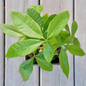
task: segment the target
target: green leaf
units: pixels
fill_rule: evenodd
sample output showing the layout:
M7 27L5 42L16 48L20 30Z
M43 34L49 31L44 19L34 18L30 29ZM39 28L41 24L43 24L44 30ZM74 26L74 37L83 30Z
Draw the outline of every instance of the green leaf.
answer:
M38 64L43 70L48 71L52 71L53 67L52 64L47 62L44 57L43 52L41 52L38 54L37 55L36 59Z
M57 38L56 39L58 43L57 43L53 46L56 46L56 48L62 47L63 44L62 43L59 35L55 37Z
M44 38L47 39L47 32L46 30L43 34Z
M34 8L40 15L41 11L42 13L43 7L42 5L38 5L36 6L30 6L30 8Z
M70 37L67 37L63 43L63 44L67 44L65 43L69 44L73 44L74 37L72 36L68 36Z
M66 24L65 28L69 33L70 35L70 30L68 24Z
M9 24L2 24L1 27L2 31L9 36L16 37L20 37L24 35L13 25Z
M56 15L50 23L48 27L48 38L52 37L53 36L57 36L63 28L64 28L68 21L69 17L69 13L70 12L66 11L61 13L57 15Z
M24 40L31 39L29 37L23 36L21 37L20 37L18 41L23 41Z
M73 44L79 46L80 48L80 43L78 39L75 37L73 41Z
M60 34L61 37L66 38L70 36L70 33L66 31L61 31Z
M73 21L71 28L71 31L72 35L76 35L75 34L78 28L78 25L76 21Z
M58 43L55 37L50 37L52 38L48 39L48 43L51 45L57 44Z
M35 58L32 58L22 63L19 68L19 71L21 75L24 80L25 81L29 80L29 78L33 70L33 59Z
M6 56L8 58L21 57L25 56L31 53L37 49L43 42L44 41L33 39L29 39L27 40L19 41L15 43L9 48L7 53Z
M39 24L42 29L42 19L39 13L33 8L28 8L27 11L27 15L29 15L35 22Z
M45 22L43 28L43 32L45 32L47 30L48 26L51 21L56 15L57 14L53 14L50 16L49 17Z
M57 49L57 48L61 46L61 42L59 38L57 37L58 38L52 37L49 39L48 38L48 43L49 43L53 50L53 51Z
M61 43L65 44L64 43L64 42L66 39L67 38L60 37Z
M42 33L39 25L29 16L19 12L15 11L11 11L10 14L12 20L14 24L17 28L17 29L23 33L24 34L30 37L43 39Z
M46 45L43 52L44 56L44 57L46 60L46 61L50 63L53 58L54 54L54 52L52 48L49 44L50 43L46 43Z
M49 17L45 22L43 26L43 35L46 39L47 37L47 30L48 26L51 21L56 15L57 14L54 14L50 16Z
M60 65L62 69L62 70L68 79L69 73L69 68L68 57L66 53L65 49L61 48L60 55L59 54Z
M65 47L71 54L79 56L84 56L86 54L84 52L79 46L75 45L65 45Z
M48 17L48 13L46 13L46 14L42 16L42 19L43 25L44 23L47 19Z

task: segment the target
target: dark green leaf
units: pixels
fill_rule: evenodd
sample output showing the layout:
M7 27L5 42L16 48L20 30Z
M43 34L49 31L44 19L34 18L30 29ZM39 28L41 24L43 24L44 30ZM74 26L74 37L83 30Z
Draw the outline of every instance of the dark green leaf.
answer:
M61 43L65 44L64 43L64 42L66 39L67 38L60 37Z
M54 52L52 48L49 44L50 43L46 43L46 45L43 52L44 56L44 57L46 60L46 61L50 63L53 58L54 54Z
M36 59L39 66L44 70L48 71L52 71L53 67L52 64L47 62L44 57L43 52L41 52L38 54L37 55Z
M76 35L75 34L78 28L78 25L76 21L73 21L71 28L71 31L72 35Z
M55 16L50 23L48 27L48 38L52 37L53 36L57 36L63 28L64 28L68 21L69 17L69 13L70 12L66 11L64 12L63 12Z
M59 54L60 65L62 69L62 70L68 79L69 73L69 66L68 59L65 49L61 48L60 55Z
M47 39L47 32L46 30L43 34L44 38Z
M42 19L39 13L33 8L28 8L27 11L27 15L29 15L35 22L39 24L42 29Z
M75 45L65 45L65 47L71 54L79 56L84 56L86 54L84 52L79 46Z
M29 78L33 70L33 59L35 58L32 58L22 63L19 68L19 71L21 75L24 80L25 81L29 80Z
M65 28L69 33L70 35L70 30L68 24L66 24Z
M42 32L39 25L29 16L19 12L15 11L11 11L10 14L12 20L14 24L17 28L17 29L27 36L35 38L39 38L42 39L43 37Z
M47 19L48 17L48 13L46 13L46 14L42 16L42 19L43 25L44 23Z
M38 5L36 6L30 6L30 8L34 8L40 15L41 11L42 13L43 7L42 5Z
M61 37L66 38L70 36L70 33L67 31L61 31L60 34Z
M15 43L9 48L7 53L6 56L8 58L21 57L25 56L31 53L37 49L43 42L44 41L33 39L35 40L31 39L26 40L20 41L19 41Z
M57 14L54 14L50 16L49 17L45 22L43 28L43 32L45 32L47 30L48 26L51 21L56 15Z
M24 35L13 25L9 24L2 24L1 27L2 31L9 36L16 37L20 37Z

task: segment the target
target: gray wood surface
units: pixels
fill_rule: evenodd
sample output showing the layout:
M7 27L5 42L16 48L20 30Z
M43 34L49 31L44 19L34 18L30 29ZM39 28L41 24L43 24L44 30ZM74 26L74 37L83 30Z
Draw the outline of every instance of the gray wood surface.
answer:
M1 32L1 27L0 29L0 86L3 86L4 80L4 35L2 31ZM3 22L4 24L4 1L2 0L0 0L0 26Z
M42 70L40 71L41 75L40 77L41 79L40 86L73 86L73 56L72 55L68 53L70 69L69 79L66 78L61 69L59 65L54 65L53 67L53 71L51 72L47 72ZM73 12L73 0L41 0L41 4L43 5L44 9L42 15L46 13L53 14L53 13L57 13L67 10L70 12L70 17L69 24L70 26L73 19L73 14L72 16Z
M81 46L84 50L86 54L86 0L75 0L75 19L78 23L79 26L77 27L79 27L77 33L77 35L75 35L79 38L81 45ZM75 85L78 86L86 86L86 55L83 57L76 56L75 59Z
M39 75L38 66L34 66L33 72L31 76L29 81L25 82L23 80L20 75L18 71L19 69L19 65L24 61L25 57L19 57L17 58L9 59L8 62L6 58L5 63L5 67L6 65L5 72L5 86L39 86L39 76L38 73ZM14 10L19 11L25 13L26 13L27 6L28 7L31 5L38 5L38 0L4 0L6 1L5 4L6 8L5 13L6 20L4 21L7 23L12 23L11 19L10 18L9 11ZM6 36L6 41L5 39L6 43L6 53L8 49L10 45L11 45L18 40L15 38L11 38L13 37Z
M41 70L40 71L40 79L39 76L39 67L36 65L34 65L33 72L30 78L30 80L25 82L22 78L18 71L19 70L19 66L24 60L25 62L25 57L21 57L10 59L7 62L7 57L6 59L4 56L4 53L7 52L8 49L10 45L11 45L18 40L17 38L13 38L6 35L5 36L5 46L4 45L4 35L0 28L0 86L81 86L86 86L86 55L83 57L75 56L75 77L73 75L73 56L68 52L66 53L68 53L70 69L69 79L66 78L61 69L59 65L53 65L53 70L52 72L48 72ZM79 27L76 35L79 39L81 44L81 46L84 50L86 54L86 51L86 32L86 13L86 0L5 0L0 0L0 26L3 22L4 24L4 19L5 19L5 23L12 24L12 22L10 18L9 11L14 10L19 11L25 13L26 13L26 9L31 5L38 5L40 1L40 4L42 4L44 9L42 13L43 16L46 13L52 14L57 13L59 13L63 11L68 10L70 13L69 27L71 25L73 18L73 7L75 4L75 19L78 23ZM4 9L4 1L5 1L5 12ZM75 79L75 85L74 84L74 77ZM5 58L5 61L5 65L4 62L4 57ZM4 11L5 13L5 18L4 16ZM73 6L73 1L74 1L74 5ZM5 74L4 76L4 72L5 70ZM40 85L39 85L39 81L40 81ZM5 49L5 51L4 52L4 47Z

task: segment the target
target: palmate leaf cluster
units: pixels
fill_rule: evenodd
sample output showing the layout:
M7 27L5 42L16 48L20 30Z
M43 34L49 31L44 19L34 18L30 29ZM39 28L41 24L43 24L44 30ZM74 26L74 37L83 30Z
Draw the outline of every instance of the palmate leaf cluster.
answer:
M68 57L66 53L67 51L68 50L71 54L80 56L84 56L85 54L83 50L81 49L79 41L75 36L75 34L77 30L78 26L76 22L77 21L73 21L72 25L71 26L71 31L69 28L68 23L67 25L69 18L69 12L67 11L65 11L61 13L57 14L53 14L49 16L47 13L45 15L41 16L40 14L44 8L40 5L36 6L31 6L31 7L27 9L27 14L24 14L20 12L16 11L10 11L10 16L12 20L13 24L2 24L1 27L2 31L9 36L16 37L20 39L10 47L7 52L6 56L7 58L11 58L22 57L32 53L34 53L34 56L30 59L25 61L20 65L19 70L20 73L23 79L26 81L28 80L32 72L33 68L33 61L35 57L39 66L44 70L48 71L52 71L53 70L53 66L52 66L51 62L54 56L55 55L58 53L54 51L58 48L61 47L61 50L59 55L59 59L60 65L64 74L65 74L68 79L69 72L69 68ZM40 48L44 50L36 55L35 53L38 48L40 49ZM40 47L40 45L43 45L43 47Z

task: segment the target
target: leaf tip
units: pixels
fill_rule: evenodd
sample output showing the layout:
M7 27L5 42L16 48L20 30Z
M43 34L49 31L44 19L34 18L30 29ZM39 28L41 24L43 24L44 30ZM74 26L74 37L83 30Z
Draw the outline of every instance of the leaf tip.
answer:
M65 73L65 74L68 80L69 76L69 72L67 73Z
M13 16L15 17L15 15L16 15L21 12L15 11L9 11L9 13L12 20Z
M83 56L86 55L86 54L83 50Z
M69 74L66 76L68 80L69 77Z

